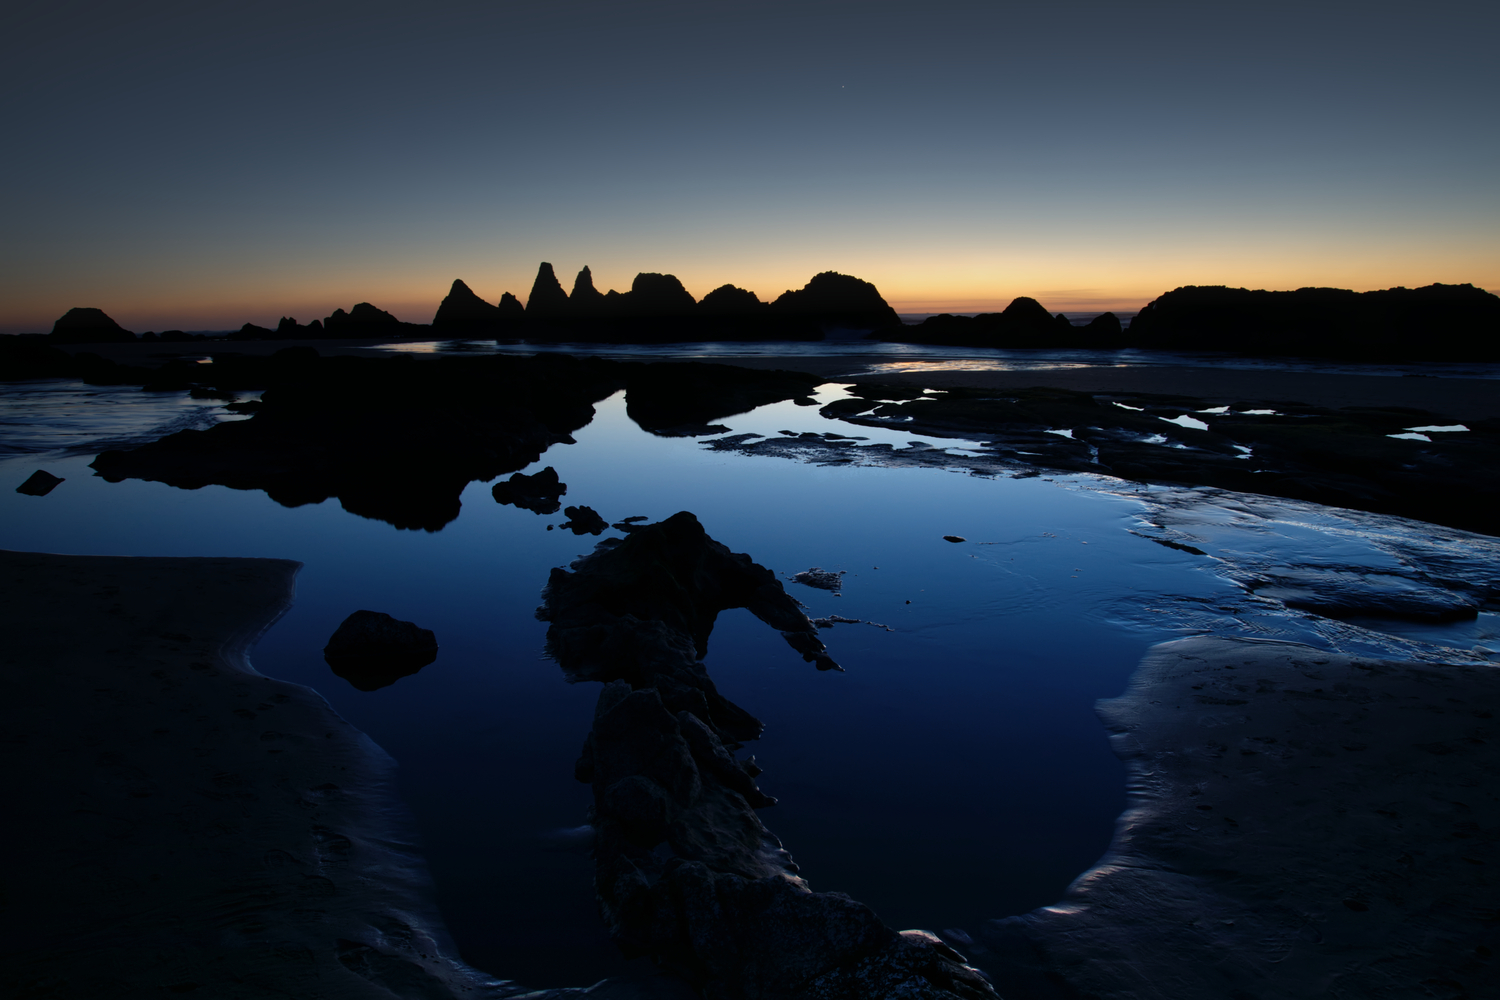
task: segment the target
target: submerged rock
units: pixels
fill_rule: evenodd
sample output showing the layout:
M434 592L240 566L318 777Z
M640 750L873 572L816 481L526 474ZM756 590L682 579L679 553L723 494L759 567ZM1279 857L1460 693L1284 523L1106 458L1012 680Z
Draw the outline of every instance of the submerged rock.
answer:
M995 995L982 975L929 933L891 931L868 907L838 893L813 893L777 837L763 825L754 810L775 804L755 783L761 771L753 759L736 759L739 743L759 737L762 723L718 693L702 662L714 621L720 611L742 606L781 632L791 646L821 669L837 669L807 618L770 571L710 538L693 515L684 511L660 523L640 527L623 540L607 540L571 568L553 570L537 617L549 622L547 649L571 680L604 682L592 728L574 772L594 789L596 888L612 936L627 956L648 956L708 997L743 1000L878 1000L897 997L990 998Z
M66 480L61 477L57 477L43 470L37 470L24 482L15 489L17 493L34 496L46 496L58 485Z
M392 684L400 678L417 672L436 658L438 647L434 633L411 622L398 620L387 614L360 609L347 617L332 636L324 650L324 658L335 674L347 680L360 691L372 691Z
M830 591L836 594L841 590L842 578L846 571L835 572L822 570L821 567L813 567L807 570L796 573L792 578L793 581L813 588Z
M543 515L555 513L561 508L560 498L566 493L567 485L561 482L555 469L549 465L539 472L529 476L519 473L513 474L506 482L494 484L492 494L497 503L513 505Z

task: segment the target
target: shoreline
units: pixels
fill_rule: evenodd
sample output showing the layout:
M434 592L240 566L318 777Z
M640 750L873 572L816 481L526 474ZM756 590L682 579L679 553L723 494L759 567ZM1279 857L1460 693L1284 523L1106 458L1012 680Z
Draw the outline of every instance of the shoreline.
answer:
M394 787L394 761L310 688L264 676L249 665L247 650L288 608L299 563L276 559L54 555L0 550L3 621L8 641L0 666L7 688L4 758L18 805L7 822L8 841L19 859L7 875L1 993L51 999L180 994L234 999L275 995L356 998L422 997L563 998L584 995L584 988L533 992L470 968L459 960L434 903L427 870ZM589 996L632 996L611 986Z
M6 755L19 786L11 837L29 862L9 876L5 986L44 999L173 992L231 998L267 995L479 997L537 1000L689 997L677 982L656 977L534 992L467 967L454 955L390 781L393 762L309 688L259 675L244 654L289 605L297 564L285 560L68 556L2 551L0 563L11 645L1 662L10 689ZM1202 636L1152 646L1120 695L1097 706L1116 753L1130 768L1130 800L1108 854L1054 905L987 923L963 946L995 980L1001 996L1214 999L1233 988L1312 998L1334 989L1420 991L1424 982L1483 982L1499 943L1485 866L1500 832L1500 798L1490 785L1500 769L1500 669L1484 664L1423 664L1353 658L1290 642Z

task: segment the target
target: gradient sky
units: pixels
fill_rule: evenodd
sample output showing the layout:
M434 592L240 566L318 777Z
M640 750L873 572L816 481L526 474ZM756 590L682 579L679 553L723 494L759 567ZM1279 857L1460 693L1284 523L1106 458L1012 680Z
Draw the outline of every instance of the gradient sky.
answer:
M99 306L129 329L224 329L290 315L304 322L366 299L409 321L427 322L455 276L492 302L508 290L525 299L538 261L552 261L566 282L586 263L600 288L627 288L636 271L675 272L697 297L728 281L770 298L828 268L870 279L901 312L979 311L1031 294L1053 310L1132 309L1175 285L1384 287L1460 281L1500 290L1499 4L1340 3L385 3L53 3L13 8L0 31L0 192L0 331L43 331L71 305Z

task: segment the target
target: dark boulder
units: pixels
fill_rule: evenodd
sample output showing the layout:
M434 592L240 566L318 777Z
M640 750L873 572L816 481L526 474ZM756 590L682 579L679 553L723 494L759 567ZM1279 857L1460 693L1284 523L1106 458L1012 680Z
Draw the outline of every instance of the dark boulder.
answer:
M513 474L508 481L492 486L492 495L497 503L511 505L545 515L557 512L561 506L560 499L566 492L566 484L560 482L554 467L549 466L530 476L519 473Z
M539 320L565 317L568 312L569 299L557 278L550 263L542 262L539 266L538 271L525 307L525 312L528 319Z
M121 327L100 309L88 307L74 307L56 321L48 337L53 343L68 344L99 343L134 343L137 339L133 333Z
M324 658L335 673L361 691L371 691L390 685L402 677L413 674L436 659L438 646L433 632L406 621L400 621L387 614L360 609L350 615L333 634L324 650Z
M43 470L37 470L22 484L15 489L17 493L34 496L46 496L58 485L66 480L61 477L57 477Z

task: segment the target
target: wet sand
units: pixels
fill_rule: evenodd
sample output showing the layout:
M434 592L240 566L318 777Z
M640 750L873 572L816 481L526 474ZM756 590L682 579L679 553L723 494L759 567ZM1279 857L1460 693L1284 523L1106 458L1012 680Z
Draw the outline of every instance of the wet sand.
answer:
M4 827L8 861L0 904L0 995L48 1000L173 995L212 997L508 997L523 992L459 963L433 904L424 864L412 845L391 786L393 761L310 689L263 676L250 666L245 651L290 605L298 563L267 559L149 558L68 556L0 551L0 673L5 685L0 755L10 786Z
M1219 1000L1223 998L1494 997L1500 944L1496 848L1500 846L1500 668L1486 664L1422 664L1353 658L1294 643L1236 638L1197 637L1156 645L1138 668L1125 695L1098 703L1115 752L1129 767L1129 802L1109 853L1053 906L990 924L978 934L987 948L978 961L996 974L1001 995L1046 1000L1084 996L1124 1000Z

